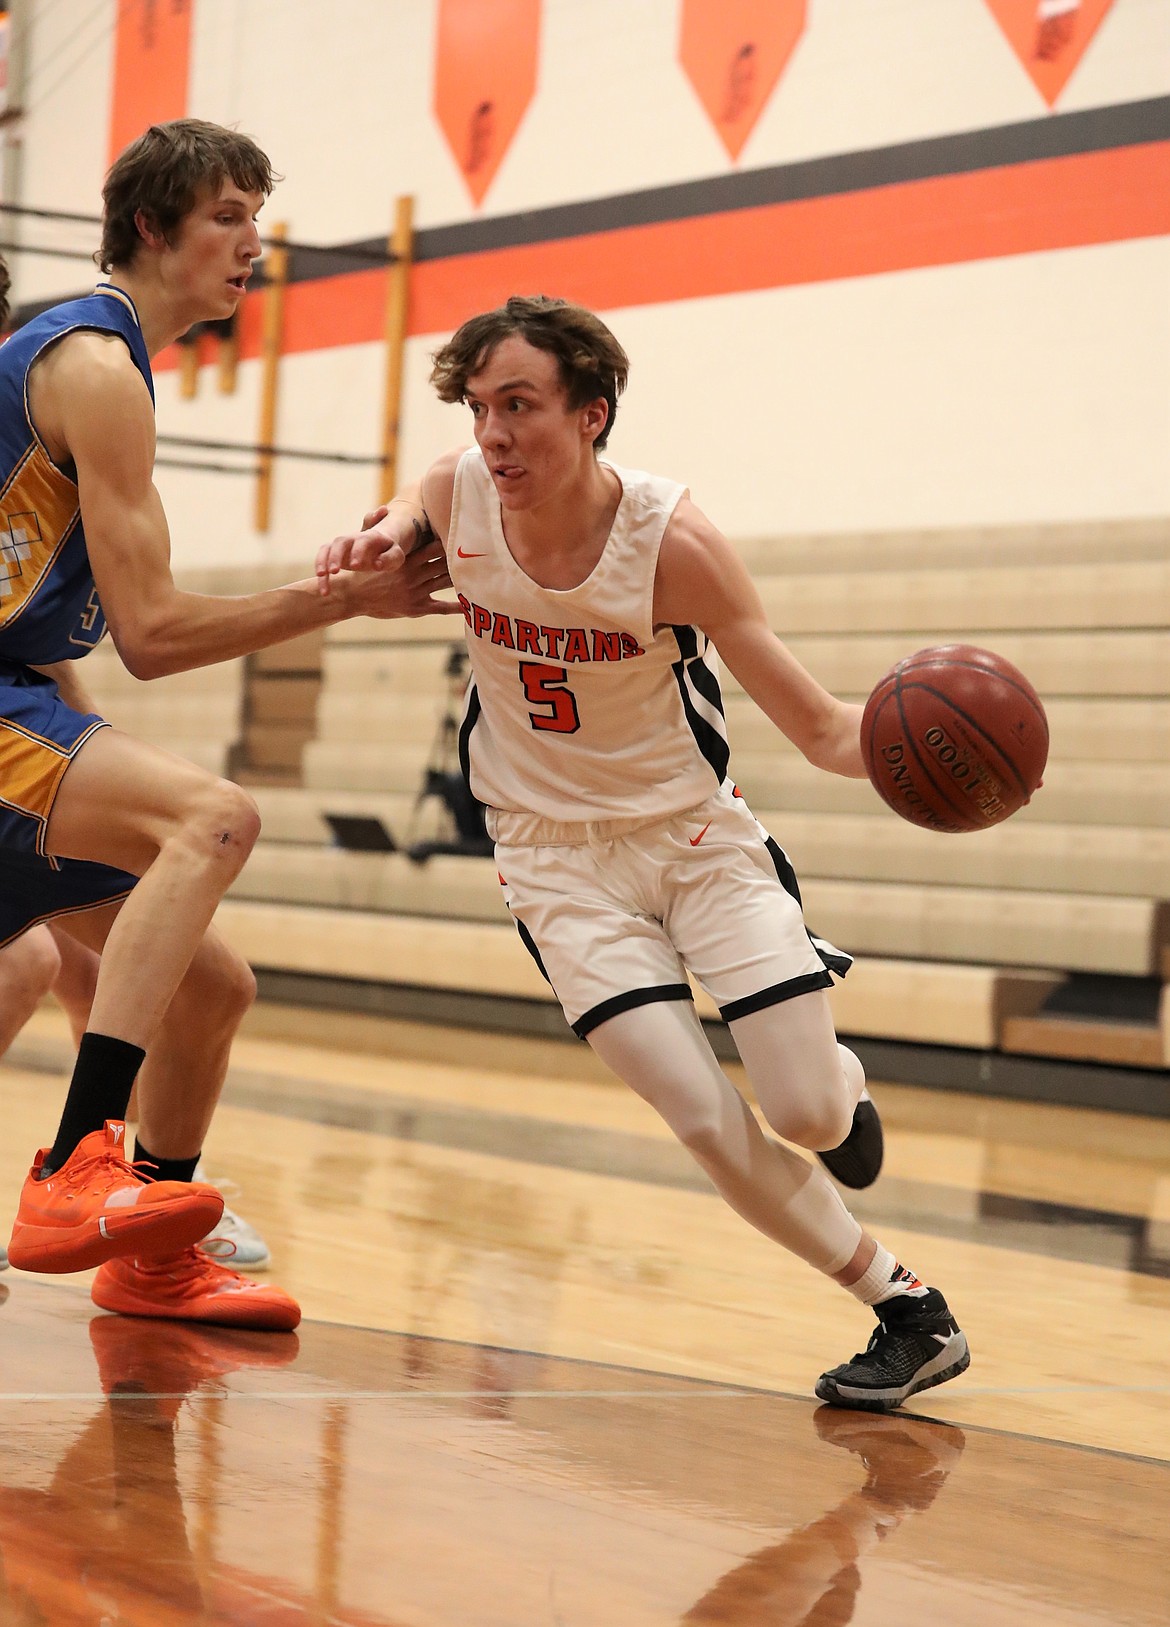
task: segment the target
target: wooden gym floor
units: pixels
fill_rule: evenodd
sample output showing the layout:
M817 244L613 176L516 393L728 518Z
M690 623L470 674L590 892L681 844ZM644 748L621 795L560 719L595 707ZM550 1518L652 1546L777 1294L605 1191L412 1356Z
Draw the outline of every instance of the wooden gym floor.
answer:
M106 1317L89 1304L86 1279L0 1278L0 1624L344 1624L348 1627L730 1627L866 1627L934 1619L953 1627L1134 1627L1166 1623L1170 1563L1170 1123L878 1087L888 1138L887 1170L855 1209L909 1265L946 1290L973 1344L971 1371L886 1420L816 1407L815 1376L865 1344L869 1313L748 1229L714 1197L646 1107L598 1071L587 1049L268 1006L243 1037L207 1152L211 1174L238 1184L232 1203L270 1238L276 1278L300 1296L307 1316L297 1336L246 1335ZM6 1119L0 1176L11 1206L31 1152L56 1123L67 1044L59 1018L42 1012L0 1070Z

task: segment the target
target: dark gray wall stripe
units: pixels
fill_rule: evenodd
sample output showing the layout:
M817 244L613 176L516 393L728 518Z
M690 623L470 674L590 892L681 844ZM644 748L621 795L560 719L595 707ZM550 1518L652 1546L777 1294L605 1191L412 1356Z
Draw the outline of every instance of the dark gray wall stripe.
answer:
M696 180L630 193L424 229L416 233L415 258L420 262L785 202L791 202L943 176L1170 139L1170 95L1121 105L1045 117L1030 121ZM344 246L350 258L314 251L300 272L297 251L292 257L291 280L352 271L354 253L373 253L384 246L375 238Z

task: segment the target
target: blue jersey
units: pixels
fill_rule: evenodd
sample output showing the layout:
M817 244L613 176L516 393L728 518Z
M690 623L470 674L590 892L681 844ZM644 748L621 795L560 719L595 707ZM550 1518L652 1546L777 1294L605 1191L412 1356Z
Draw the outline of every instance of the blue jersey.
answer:
M0 349L0 656L17 663L48 664L85 655L104 635L105 622L92 576L80 514L77 484L69 470L54 463L31 422L28 409L28 377L33 364L48 347L72 331L93 330L120 335L154 398L150 362L132 299L120 289L101 283L92 295L51 308L20 328Z

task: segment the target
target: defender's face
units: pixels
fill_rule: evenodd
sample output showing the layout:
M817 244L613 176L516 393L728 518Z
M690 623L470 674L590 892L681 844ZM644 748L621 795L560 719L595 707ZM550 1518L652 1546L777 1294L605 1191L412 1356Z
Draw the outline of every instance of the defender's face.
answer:
M167 278L174 296L197 314L191 320L221 320L232 315L242 300L254 261L262 252L255 219L264 201L263 193L243 191L226 180L217 193L202 196L181 223L167 255Z
M515 334L500 341L479 372L468 378L465 396L473 416L475 436L505 510L531 509L557 495L579 475L585 458L592 462L592 444L605 422L604 404L591 403L582 408L569 408L556 358Z

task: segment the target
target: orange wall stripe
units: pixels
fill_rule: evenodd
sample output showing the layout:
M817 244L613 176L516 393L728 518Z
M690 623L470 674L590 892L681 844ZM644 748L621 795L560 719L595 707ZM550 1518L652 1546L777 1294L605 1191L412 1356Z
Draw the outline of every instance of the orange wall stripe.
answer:
M1170 233L1170 143L1158 143L726 213L420 264L412 291L411 332L444 332L477 310L491 307L512 292L554 292L600 309L718 295Z
M1156 142L774 205L420 262L411 279L410 334L446 333L474 312L493 307L514 292L558 294L599 310L758 290L1170 234L1170 142ZM383 331L385 271L372 270L291 285L287 292L285 353L378 341ZM245 306L241 354L258 355L258 300L250 295ZM156 365L175 365L169 352Z
M118 0L109 144L110 161L151 125L185 116L187 104L193 0L170 0L164 5L155 0Z

